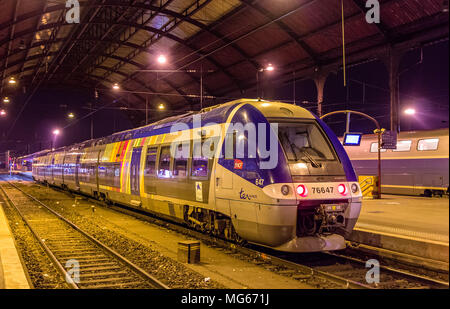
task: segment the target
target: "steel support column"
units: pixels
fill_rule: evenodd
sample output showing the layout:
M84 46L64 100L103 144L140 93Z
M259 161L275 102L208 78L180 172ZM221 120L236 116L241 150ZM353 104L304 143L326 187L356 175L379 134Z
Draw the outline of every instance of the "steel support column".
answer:
M323 92L325 84L326 81L329 74L329 72L324 72L319 70L314 77L314 81L316 86L317 94L317 114L320 118L323 114L323 110L322 108L323 102Z
M399 93L399 65L401 57L401 53L397 50L392 49L394 48L389 48L387 57L384 60L386 66L388 70L389 78L390 100L390 131L400 132L400 122L399 118L400 116L399 109L400 111Z

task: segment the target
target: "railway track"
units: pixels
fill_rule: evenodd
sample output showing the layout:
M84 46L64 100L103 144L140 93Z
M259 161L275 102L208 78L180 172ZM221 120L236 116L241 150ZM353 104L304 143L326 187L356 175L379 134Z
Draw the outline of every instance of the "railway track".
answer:
M42 248L53 262L57 270L62 274L70 288L77 289L93 289L128 288L167 289L167 286L104 244L100 242L33 196L27 193L12 183L0 184L0 187L7 199L9 204L16 210Z
M220 239L212 237L173 222L158 218L147 213L124 206L107 205L102 202L86 197L91 201L101 206L157 224L203 241L210 246L220 248L230 254L255 263L270 270L296 279L303 280L319 287L328 287L328 283L335 288L366 289L388 289L392 288L403 289L443 289L448 289L448 282L443 281L416 274L384 265L380 265L380 283L368 284L365 279L368 269L365 261L339 253L334 252L301 254L286 254L262 247L252 245L245 247ZM54 188L58 191L67 194L72 194L58 188Z
M297 264L300 263L305 266L309 267L324 276L332 275L329 279L344 282L349 279L350 283L349 288L354 287L354 282L373 289L448 289L449 283L445 281L416 274L379 263L379 281L368 284L366 280L366 276L369 270L373 268L373 265L366 266L366 260L362 260L346 254L338 252L321 252L319 253L303 254L295 256L291 255L277 254L276 258L280 259L281 264L287 261ZM378 260L376 256L369 258Z
M355 289L435 289L449 289L449 283L444 281L416 274L384 265L380 265L380 282L372 284L366 283L366 276L368 269L365 261L339 253L325 252L317 253L299 254L276 252L270 249L254 245L242 246L204 234L173 222L167 221L127 207L111 205L107 206L100 202L91 200L99 205L148 221L162 225L168 228L203 241L211 246L225 249L232 255L240 254L247 257L249 261L253 261L259 265L268 269L299 280L311 280L314 286L318 281L318 287L326 287L327 283L319 282L323 279L334 284L333 287Z

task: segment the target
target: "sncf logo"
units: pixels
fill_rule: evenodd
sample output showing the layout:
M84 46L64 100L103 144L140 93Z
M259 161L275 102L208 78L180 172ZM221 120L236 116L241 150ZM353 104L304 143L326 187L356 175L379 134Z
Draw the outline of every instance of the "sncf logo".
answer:
M235 159L234 162L234 169L239 169L240 171L243 167L243 161L239 160L240 159Z

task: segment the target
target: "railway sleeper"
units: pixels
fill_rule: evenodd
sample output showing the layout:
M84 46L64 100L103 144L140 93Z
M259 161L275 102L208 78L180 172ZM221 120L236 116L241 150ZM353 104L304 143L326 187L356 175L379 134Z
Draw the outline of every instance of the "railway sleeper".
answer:
M83 285L94 285L98 283L106 283L110 282L112 283L119 282L123 284L124 285L129 283L127 282L135 282L136 278L134 277L120 277L118 278L110 278L98 279L86 281L81 283Z
M124 283L108 284L97 284L91 287L92 288L98 289L115 288L119 288L132 287L141 286L143 285L142 282L135 281L132 281Z
M80 273L93 272L109 270L120 269L121 267L117 265L112 265L110 266L97 266L99 267L94 266L90 267L82 266L80 269Z
M123 275L126 275L130 273L126 271L119 271L117 272L98 272L86 273L82 273L80 274L81 278L104 277L116 277L123 278Z

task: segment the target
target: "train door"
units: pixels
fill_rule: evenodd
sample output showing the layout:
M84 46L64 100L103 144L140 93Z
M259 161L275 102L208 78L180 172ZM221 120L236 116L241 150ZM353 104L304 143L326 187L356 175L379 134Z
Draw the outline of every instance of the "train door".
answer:
M77 190L79 190L80 187L79 182L79 174L80 164L81 154L78 154L76 158L75 169L75 185Z
M131 194L135 195L140 196L140 176L139 176L142 147L137 147L139 148L134 148L132 154L130 170L130 186Z

